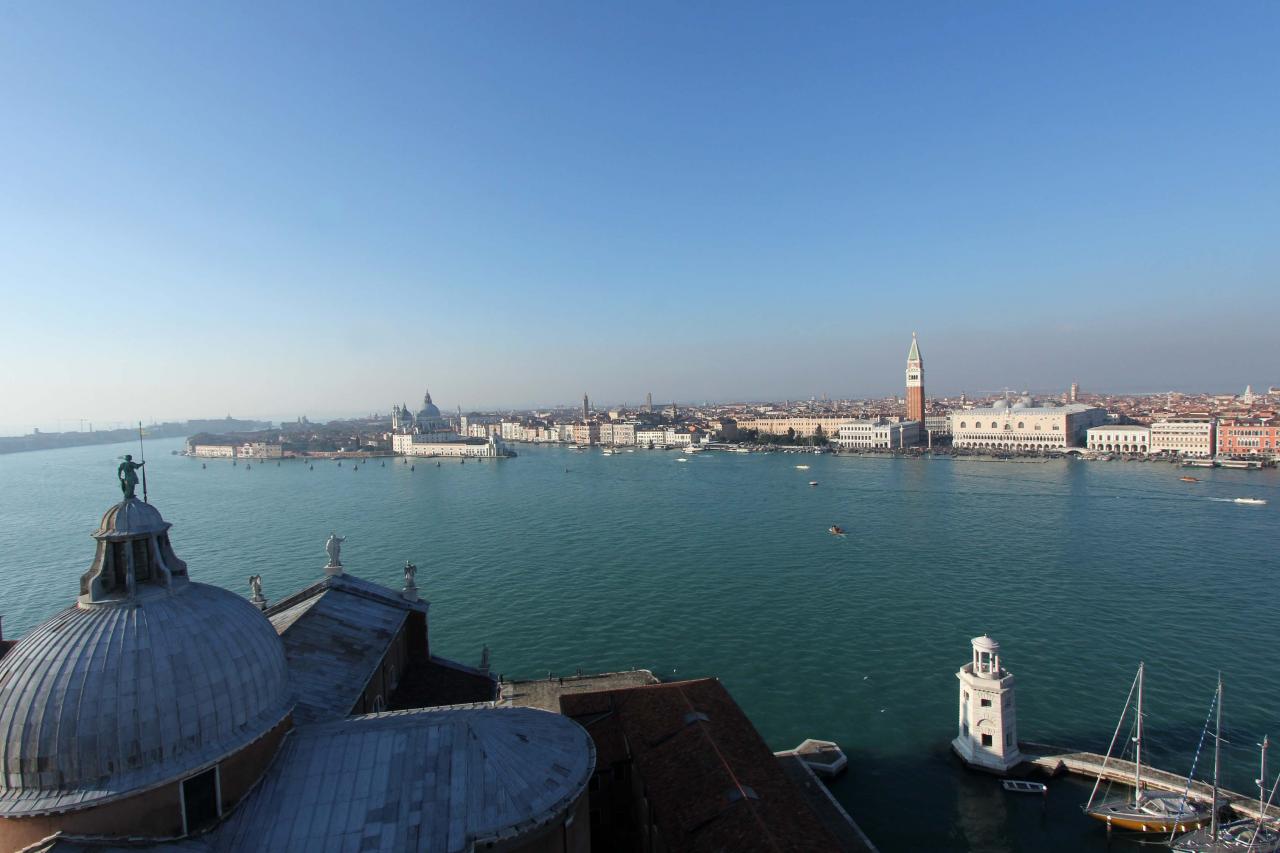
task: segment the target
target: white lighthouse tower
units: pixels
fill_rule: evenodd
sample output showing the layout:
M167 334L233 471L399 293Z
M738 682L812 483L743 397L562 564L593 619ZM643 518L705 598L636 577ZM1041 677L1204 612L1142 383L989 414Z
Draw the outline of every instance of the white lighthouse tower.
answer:
M961 667L957 675L960 685L958 734L951 744L955 751L969 766L1003 774L1023 760L1019 750L1016 724L1015 677L1001 667L999 643L984 635L972 640L972 660Z

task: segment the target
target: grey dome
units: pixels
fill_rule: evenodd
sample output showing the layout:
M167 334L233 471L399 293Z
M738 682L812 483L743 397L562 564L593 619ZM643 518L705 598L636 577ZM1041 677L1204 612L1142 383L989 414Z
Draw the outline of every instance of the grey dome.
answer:
M992 407L994 409L1005 409L1009 407L1009 403L1007 399L1000 399L995 402Z
M120 602L72 606L30 631L0 662L0 816L8 817L79 808L123 797L185 776L242 748L277 725L289 711L286 661L282 642L264 615L244 599L219 587L187 582L170 589L140 584L135 595ZM103 526L152 523L144 508L108 512Z
M93 534L95 538L107 538L124 537L163 532L172 527L161 516L158 510L150 504L133 498L124 500L108 509L102 518L98 530Z

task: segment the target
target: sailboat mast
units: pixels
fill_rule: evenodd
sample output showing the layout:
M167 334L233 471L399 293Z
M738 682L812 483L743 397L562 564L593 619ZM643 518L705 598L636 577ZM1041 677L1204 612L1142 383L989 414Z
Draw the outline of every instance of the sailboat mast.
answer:
M1142 727L1143 686L1145 662L1140 662L1138 677L1137 708L1135 746L1135 789L1134 800L1136 804L1140 799L1141 791L1141 761Z
M1211 837L1215 842L1218 838L1218 797L1221 731L1221 722L1223 695L1223 686L1220 672L1218 678L1216 709L1216 724L1214 758L1214 770L1211 809Z
M1265 783L1266 769L1266 753L1269 746L1269 738L1265 733L1263 741L1260 745L1261 749L1260 762L1260 775L1257 781L1259 789L1259 815L1258 826L1260 829L1267 814L1268 803L1264 802L1264 798L1266 793Z

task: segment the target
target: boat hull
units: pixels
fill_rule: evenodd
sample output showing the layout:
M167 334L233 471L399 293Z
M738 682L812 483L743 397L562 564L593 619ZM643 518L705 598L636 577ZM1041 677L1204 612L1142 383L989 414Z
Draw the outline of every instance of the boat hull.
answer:
M1142 833L1159 833L1190 832L1208 825L1210 820L1208 813L1182 816L1160 816L1140 813L1133 809L1131 805L1124 807L1109 807L1105 805L1086 810L1086 814L1095 819L1103 822L1113 828Z

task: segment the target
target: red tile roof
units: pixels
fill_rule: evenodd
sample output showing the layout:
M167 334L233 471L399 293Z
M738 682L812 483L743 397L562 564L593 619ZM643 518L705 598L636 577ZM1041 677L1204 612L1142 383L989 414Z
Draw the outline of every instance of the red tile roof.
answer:
M675 853L686 851L839 851L841 846L819 820L740 707L720 682L711 678L592 693L561 696L561 711L585 726L597 745L597 767L602 770L629 756L646 790L653 820L667 849Z

